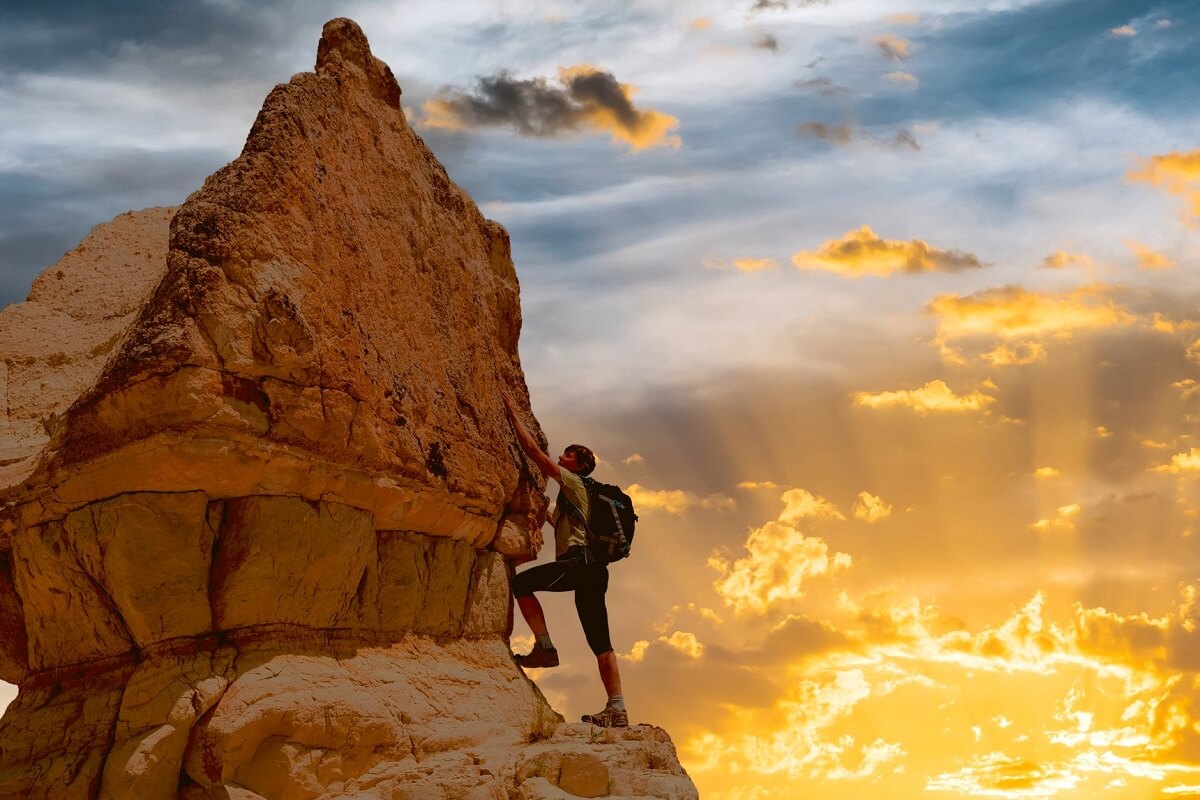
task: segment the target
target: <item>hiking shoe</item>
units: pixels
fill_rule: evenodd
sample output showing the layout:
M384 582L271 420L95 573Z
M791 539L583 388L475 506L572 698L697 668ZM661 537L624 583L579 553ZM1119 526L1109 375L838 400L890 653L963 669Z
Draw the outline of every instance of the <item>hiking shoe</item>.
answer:
M607 706L604 710L596 714L586 714L581 717L582 722L606 728L625 728L629 727L628 715L626 711L620 711Z
M523 668L548 668L558 666L560 662L558 654L556 649L546 649L535 643L533 648L528 654L520 655L514 655L514 661Z

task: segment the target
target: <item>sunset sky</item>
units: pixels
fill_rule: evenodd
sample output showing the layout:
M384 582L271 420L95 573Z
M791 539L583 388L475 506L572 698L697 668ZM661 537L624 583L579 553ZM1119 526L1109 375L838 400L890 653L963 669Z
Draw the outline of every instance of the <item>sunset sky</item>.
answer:
M97 224L129 209L176 204L239 151L265 93L311 64L323 21L352 16L399 79L406 116L461 185L511 233L525 317L520 349L535 412L555 448L583 441L602 458L596 477L628 487L642 516L632 559L613 567L608 605L632 720L665 726L705 800L933 798L1200 798L1200 33L1200 5L1190 0L500 0L44 3L0 8L0 305L23 300L33 278ZM535 676L556 708L572 719L605 700L569 596L546 602L563 666ZM531 640L518 622L516 648Z

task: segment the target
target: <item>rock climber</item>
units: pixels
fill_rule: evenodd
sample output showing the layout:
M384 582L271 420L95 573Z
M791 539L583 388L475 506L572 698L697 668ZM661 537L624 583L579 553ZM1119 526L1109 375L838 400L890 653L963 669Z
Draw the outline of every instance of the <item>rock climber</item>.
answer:
M535 637L535 644L528 654L515 656L516 663L525 668L547 668L559 665L559 656L549 634L542 606L534 594L538 591L574 592L575 605L588 643L596 657L600 676L608 696L605 708L596 714L583 715L582 721L605 727L628 727L628 716L623 696L616 654L611 645L605 597L609 578L607 564L598 562L589 551L582 520L588 515L588 495L582 479L594 470L596 461L591 449L577 444L568 445L556 463L541 448L517 415L512 400L505 394L504 402L521 448L546 477L556 481L560 488L552 518L555 532L556 561L526 569L515 577L512 588L519 608Z

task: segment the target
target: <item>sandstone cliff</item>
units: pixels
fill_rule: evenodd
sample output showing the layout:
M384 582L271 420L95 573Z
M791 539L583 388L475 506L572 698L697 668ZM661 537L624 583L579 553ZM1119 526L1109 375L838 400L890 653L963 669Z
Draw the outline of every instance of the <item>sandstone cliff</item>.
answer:
M665 732L646 726L615 734L564 724L509 657L511 568L540 547L541 481L525 470L499 400L504 389L529 408L516 348L520 322L517 282L504 229L483 217L404 121L397 82L352 21L335 19L324 28L314 73L303 73L270 92L239 158L210 177L181 207L127 214L99 228L37 281L28 301L0 312L0 384L7 402L0 423L0 678L20 684L20 694L0 721L0 798L267 798L543 798L574 796L696 797Z

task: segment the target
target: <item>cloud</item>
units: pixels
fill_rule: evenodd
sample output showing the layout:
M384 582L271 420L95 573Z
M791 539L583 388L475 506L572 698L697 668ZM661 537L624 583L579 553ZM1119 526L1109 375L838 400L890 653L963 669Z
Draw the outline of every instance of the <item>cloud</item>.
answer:
M1114 36L1119 37L1133 37L1137 35L1137 30L1132 26L1127 24L1110 29L1109 33Z
M1163 29L1170 28L1173 24L1170 19L1160 19L1155 22L1155 28L1159 29Z
M1033 475L1038 478L1044 478L1059 477L1062 473L1057 469L1049 466L1036 469Z
M736 507L736 502L731 498L718 494L702 497L690 492L679 490L652 490L635 483L628 486L625 491L639 510L648 509L661 510L673 514L681 514L692 509L719 511L733 511Z
M1018 366L1036 363L1046 360L1047 352L1044 346L1037 342L1021 342L1012 347L1003 343L999 344L990 350L981 354L980 359L994 366Z
M771 481L742 481L737 484L737 488L749 490L762 489L777 489L777 484Z
M638 453L634 453L624 459L623 458L623 463L627 465L644 464L644 457Z
M828 5L829 0L789 0L756 0L754 1L750 8L750 13L769 10L787 10L790 6L794 6L798 8L808 7L816 5Z
M841 239L829 240L816 251L801 251L792 256L793 264L800 269L829 271L846 277L859 277L864 275L885 276L896 273L913 274L938 271L953 272L986 266L977 256L957 249L943 250L916 239L907 242L881 239L867 224L859 229L847 232Z
M783 493L785 507L777 519L751 530L744 545L747 555L733 560L719 552L713 552L707 564L721 575L712 585L723 601L738 613L765 613L780 604L785 604L803 597L803 588L810 579L851 567L851 557L844 553L831 554L823 538L807 536L794 526L801 519L814 516L828 518L830 513L840 515L827 501L802 490L796 489Z
M797 126L796 132L801 138L810 137L838 144L847 144L853 139L853 126L849 124L838 126L830 126L820 122L807 122Z
M702 657L705 649L694 634L681 631L676 631L669 636L661 636L652 642L648 640L640 640L635 642L626 658L634 662L640 662L644 660L646 652L652 645L660 644L692 659L698 659Z
M710 17L702 16L691 20L688 24L688 28L692 30L702 31L710 28L712 24Z
M790 525L796 525L803 519L845 520L845 518L837 508L823 497L811 493L806 490L797 488L785 491L782 496L785 507L778 517L778 521Z
M1106 296L1113 288L1102 284L1093 284L1063 293L1040 293L1015 285L986 289L964 297L954 294L937 295L925 310L937 317L938 327L934 342L946 360L961 364L964 356L951 344L956 341L982 339L1023 340L1036 343L1047 337L1068 338L1078 332L1132 324L1138 319ZM1040 349L1024 351L1025 363L1045 357ZM1005 352L992 349L990 359L998 364Z
M914 151L920 151L921 147L913 134L906 130L901 130L895 136L891 143L893 147L900 148L908 148Z
M1156 270L1176 267L1175 262L1164 254L1138 241L1130 240L1125 242L1126 247L1134 254L1137 260L1137 268L1144 270Z
M994 402L995 398L978 391L965 395L956 395L942 380L933 380L914 390L885 391L876 393L862 392L855 392L853 396L855 405L876 409L895 407L908 407L922 416L932 413L959 413L981 411Z
M752 272L775 268L778 264L777 260L770 258L740 258L733 261L733 266L740 271L747 272Z
M858 499L853 508L855 518L868 523L874 523L883 520L892 514L893 507L881 498L866 491L861 491L858 495Z
M830 78L824 76L806 79L797 79L793 84L796 88L814 91L823 96L835 96L849 93L848 89L837 84Z
M1193 447L1189 451L1173 455L1169 463L1150 468L1155 472L1175 474L1192 473L1200 472L1200 447Z
M612 74L587 65L559 69L558 85L552 85L546 78L518 79L506 72L479 79L473 93L448 88L425 103L423 126L453 130L487 127L508 127L522 135L534 137L555 137L584 130L609 133L614 140L626 143L635 152L654 147L680 147L681 139L673 133L678 127L678 119L653 109L637 109L631 101L635 88L618 82Z
M882 76L891 82L914 87L919 84L918 78L914 75L908 72L898 70L886 73Z
M780 48L780 43L777 37L770 33L764 32L755 38L751 44L752 48L768 50L776 53Z
M884 56L894 61L902 61L906 59L911 55L913 44L907 40L897 37L889 32L876 38L874 42Z
M1094 262L1090 257L1084 254L1069 253L1063 250L1057 250L1043 260L1040 267L1051 269L1062 269L1071 266L1075 266L1092 267Z
M920 15L913 13L897 13L887 18L887 21L897 24L918 24L920 21Z
M1172 195L1184 198L1190 205L1190 214L1195 217L1200 217L1200 148L1187 153L1177 152L1153 156L1143 161L1139 169L1131 170L1126 177L1133 182L1144 182L1161 189Z
M993 752L971 758L971 762L957 771L941 773L930 778L926 786L927 791L951 792L960 797L973 796L1006 798L1033 797L1052 797L1063 791L1073 790L1082 779L1065 766L1053 764L1040 764L1018 756L1013 756L1000 752Z
M1059 506L1050 517L1040 519L1030 525L1030 529L1040 533L1065 532L1075 532L1075 520L1081 510L1081 506L1077 503Z

